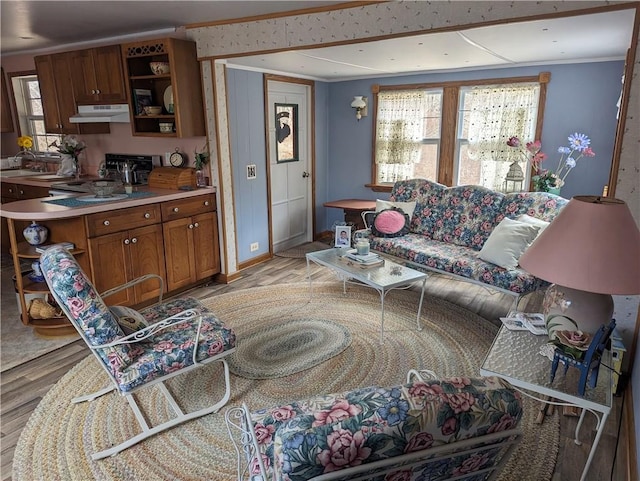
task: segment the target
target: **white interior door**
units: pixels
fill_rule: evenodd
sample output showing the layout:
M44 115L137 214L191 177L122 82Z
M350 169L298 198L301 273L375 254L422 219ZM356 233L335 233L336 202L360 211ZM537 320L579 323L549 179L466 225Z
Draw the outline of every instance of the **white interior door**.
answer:
M274 81L268 81L268 118L270 186L273 252L278 252L312 240L311 194L310 143L309 127L310 123L310 95L308 86L299 84ZM297 139L297 148L292 148L296 145L293 139Z

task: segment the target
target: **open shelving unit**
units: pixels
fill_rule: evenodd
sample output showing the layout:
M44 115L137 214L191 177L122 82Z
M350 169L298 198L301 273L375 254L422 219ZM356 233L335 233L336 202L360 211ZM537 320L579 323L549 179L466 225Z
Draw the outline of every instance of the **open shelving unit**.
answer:
M204 110L201 87L200 70L194 42L171 38L125 44L121 45L126 76L128 83L128 91L132 132L134 136L169 137L192 137L205 135ZM150 62L168 62L170 73L156 75L151 72ZM140 103L162 106L163 110L160 115L146 115L139 107ZM173 131L167 133L159 131L162 122L173 122ZM172 99L173 113L170 110L168 99ZM149 92L150 98L145 94L139 91Z

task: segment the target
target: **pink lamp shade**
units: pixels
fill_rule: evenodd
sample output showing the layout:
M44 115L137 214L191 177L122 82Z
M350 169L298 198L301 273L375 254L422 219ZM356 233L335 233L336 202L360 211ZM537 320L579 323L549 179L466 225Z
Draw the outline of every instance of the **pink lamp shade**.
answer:
M593 333L603 324L609 324L613 309L611 294L622 295L640 294L640 231L625 202L618 199L594 196L575 196L519 259L519 265L532 275L555 284L548 289L543 306L551 339L555 338L552 330L581 330Z

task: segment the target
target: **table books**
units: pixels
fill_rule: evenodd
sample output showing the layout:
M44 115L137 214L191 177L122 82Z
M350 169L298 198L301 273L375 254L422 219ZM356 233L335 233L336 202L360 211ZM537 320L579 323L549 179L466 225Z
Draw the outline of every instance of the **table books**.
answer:
M543 313L527 313L515 311L511 311L506 317L501 317L500 319L507 329L517 331L527 330L536 335L547 335L548 333L545 322Z
M371 253L364 255L359 255L355 253L348 253L344 256L348 259L352 260L364 265L373 264L379 263L382 259L378 254Z

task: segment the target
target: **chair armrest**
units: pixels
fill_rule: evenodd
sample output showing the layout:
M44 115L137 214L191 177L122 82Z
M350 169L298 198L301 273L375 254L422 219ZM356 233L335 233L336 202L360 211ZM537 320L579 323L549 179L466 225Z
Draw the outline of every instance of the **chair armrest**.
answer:
M197 309L188 309L165 319L159 321L129 335L118 339L109 343L99 345L91 346L91 349L102 349L124 344L129 344L142 341L158 333L167 328L183 322L192 322L198 319L198 327L195 340L196 346L199 338L203 315Z
M101 298L105 298L115 293L120 291L131 287L135 285L152 279L157 279L160 284L159 296L158 303L162 302L162 298L164 291L164 281L161 276L154 274L148 274L139 277L128 282L107 290L100 294Z

